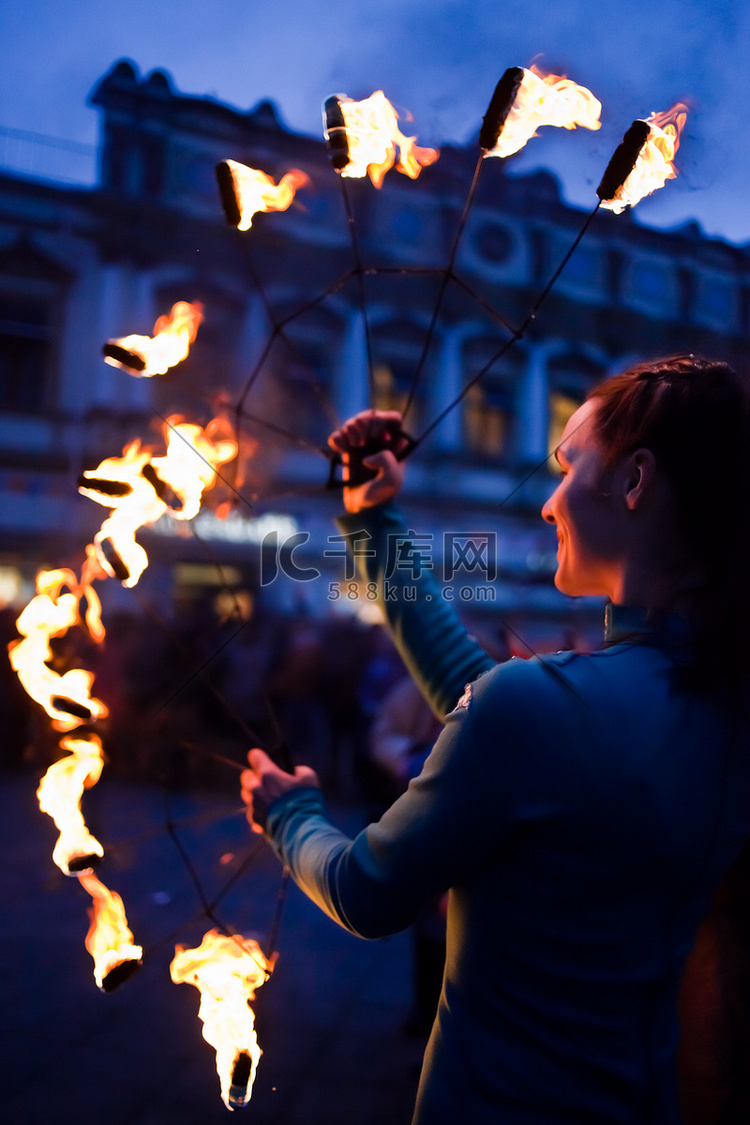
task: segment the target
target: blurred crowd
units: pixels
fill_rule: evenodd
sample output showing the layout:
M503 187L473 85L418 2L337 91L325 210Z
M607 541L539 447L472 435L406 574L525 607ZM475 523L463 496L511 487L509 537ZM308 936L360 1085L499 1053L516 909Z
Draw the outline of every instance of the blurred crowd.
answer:
M219 757L243 762L248 749L257 744L283 760L310 765L317 770L326 791L341 800L364 802L374 815L387 806L419 768L439 730L384 630L378 624L365 624L353 615L332 615L325 619L285 614L239 595L227 613L217 613L215 596L210 594L167 608L143 605L136 611L107 613L105 642L95 645L80 627L53 641L53 667L62 672L74 666L90 669L95 675L92 693L106 703L110 716L96 725L105 749L108 769L120 776L163 783L171 787L231 788L237 786L237 774ZM59 739L44 711L27 697L7 659L0 660L0 720L3 726L2 766L30 763L41 772L60 755ZM16 609L0 609L0 626L3 648L16 637ZM497 654L503 656L505 645L501 637Z

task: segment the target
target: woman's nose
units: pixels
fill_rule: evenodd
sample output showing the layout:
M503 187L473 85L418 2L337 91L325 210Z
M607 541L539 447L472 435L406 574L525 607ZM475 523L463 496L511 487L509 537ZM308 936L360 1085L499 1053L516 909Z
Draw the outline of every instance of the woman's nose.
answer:
M545 502L545 503L541 511L542 518L547 522L554 525L556 521L552 511L551 498Z

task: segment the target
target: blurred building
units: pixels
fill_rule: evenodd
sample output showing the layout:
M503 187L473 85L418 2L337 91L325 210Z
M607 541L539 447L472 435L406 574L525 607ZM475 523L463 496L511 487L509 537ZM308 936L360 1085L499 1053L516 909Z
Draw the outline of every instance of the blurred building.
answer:
M370 404L399 407L408 395L478 157L477 147L446 148L416 182L391 171L379 192L367 181L347 180L360 261L381 271L364 277L372 353L370 380L356 278L337 286L354 262L339 178L330 167L324 141L288 131L268 101L246 113L209 98L180 95L162 70L143 77L121 60L91 94L102 120L98 183L71 187L55 171L0 172L0 597L7 598L41 566L74 564L106 513L76 493L78 475L138 436L158 443L162 419L177 412L201 423L245 394L242 495L227 521L201 516L201 541L178 535L169 523L140 537L154 558L146 586L166 598L217 584L215 560L229 567L233 582L258 589L279 603L320 613L332 605L331 584L340 582L338 609L348 600L341 547L326 541L341 500L324 486L329 466L319 453L334 422ZM746 249L705 238L695 223L669 233L642 228L631 215L599 214L528 332L444 420L410 464L406 497L409 520L439 578L446 566L455 599L474 617L523 621L533 635L563 629L573 605L553 589L556 537L538 518L555 472L542 464L566 420L592 383L634 360L681 349L739 361L745 345L750 308L750 256ZM499 316L518 326L579 230L585 214L561 202L557 181L547 173L515 177L501 160L486 160L456 262L460 283L450 282L407 425L418 436L509 338ZM206 317L188 359L164 377L140 380L102 362L101 347L107 339L152 331L154 320L177 300L202 301ZM226 225L216 185L214 165L229 157L278 177L295 166L311 178L288 212L258 216L243 234ZM295 534L293 564L286 566L275 549ZM584 627L597 608L580 602L574 609ZM221 485L216 498L232 500L232 490Z

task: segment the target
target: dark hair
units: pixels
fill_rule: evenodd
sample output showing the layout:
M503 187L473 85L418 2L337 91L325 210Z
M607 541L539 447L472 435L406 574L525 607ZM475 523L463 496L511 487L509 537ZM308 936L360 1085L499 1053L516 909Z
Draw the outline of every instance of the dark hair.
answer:
M650 448L669 483L675 500L677 519L693 561L699 565L706 580L695 593L693 662L681 679L686 688L713 691L738 702L750 685L750 429L750 390L747 380L726 364L691 355L679 355L635 366L595 387L587 397L596 402L595 432L603 446L608 465L637 448Z

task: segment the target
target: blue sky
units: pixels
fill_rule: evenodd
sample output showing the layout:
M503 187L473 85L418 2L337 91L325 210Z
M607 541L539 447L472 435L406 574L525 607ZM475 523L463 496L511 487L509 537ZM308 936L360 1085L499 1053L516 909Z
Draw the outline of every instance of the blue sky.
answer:
M167 69L181 92L211 96L243 109L269 96L290 128L311 134L320 132L320 103L331 91L360 98L381 87L394 103L411 111L420 141L436 144L469 139L477 130L497 79L508 66L538 64L588 86L604 104L600 133L551 131L531 142L515 165L520 171L542 166L558 172L567 200L588 207L606 161L632 119L684 100L692 106L678 159L681 176L635 210L641 222L669 227L696 218L707 233L750 243L750 135L745 125L750 94L750 4L725 0L621 0L551 0L527 3L483 0L273 0L217 0L212 4L191 0L130 0L126 3L105 3L101 0L23 0L0 13L0 124L82 142L97 140L97 114L84 103L95 82L120 56L132 59L144 74L157 67Z

